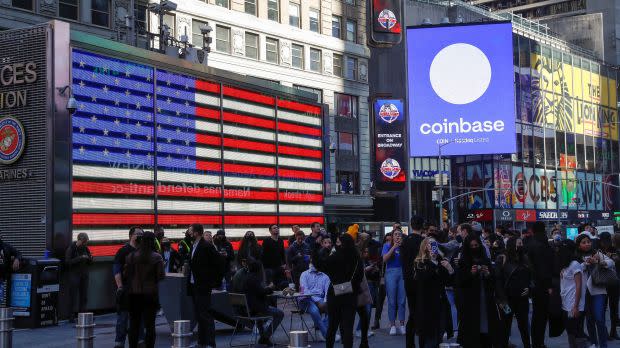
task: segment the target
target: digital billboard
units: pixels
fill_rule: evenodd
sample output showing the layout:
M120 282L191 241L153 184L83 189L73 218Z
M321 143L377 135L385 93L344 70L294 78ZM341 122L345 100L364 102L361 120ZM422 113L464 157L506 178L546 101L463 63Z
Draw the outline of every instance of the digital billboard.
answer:
M408 82L409 114L411 118L409 129L410 156L438 156L440 144L446 144L440 149L443 155L495 154L514 153L516 148L513 56L511 23L502 22L487 24L417 27L407 28Z
M401 10L401 0L371 0L371 16L369 16L372 30L370 31L372 42L379 44L395 44L400 42L402 37Z
M378 190L396 191L404 189L406 180L406 167L407 157L405 154L405 135L404 131L406 126L404 107L403 101L398 99L377 99L373 104L374 117L375 121L375 168L376 186Z

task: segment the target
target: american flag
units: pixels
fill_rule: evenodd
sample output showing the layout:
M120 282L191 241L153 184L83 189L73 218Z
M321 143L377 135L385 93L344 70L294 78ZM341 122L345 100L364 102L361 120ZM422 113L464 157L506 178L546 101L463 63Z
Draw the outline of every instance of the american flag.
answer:
M321 111L320 107L181 74L75 49L72 58L73 92L79 107L72 117L73 135L73 233L88 232L97 255L106 255L114 252L120 242L127 239L129 227L136 225L151 228L156 224L164 226L167 237L182 238L188 225L197 222L209 229L225 228L228 237L240 237L248 230L252 230L259 236L268 234L268 224L307 225L314 221L323 222L323 155Z

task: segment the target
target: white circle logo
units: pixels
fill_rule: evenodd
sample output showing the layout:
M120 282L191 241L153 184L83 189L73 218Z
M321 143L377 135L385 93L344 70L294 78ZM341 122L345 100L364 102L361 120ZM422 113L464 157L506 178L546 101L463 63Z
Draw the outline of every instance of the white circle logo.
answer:
M490 84L492 72L488 58L482 51L473 45L462 43L457 43L443 48L434 58L430 67L430 81L433 89L440 98L449 103L461 105L471 103L481 97L486 91Z

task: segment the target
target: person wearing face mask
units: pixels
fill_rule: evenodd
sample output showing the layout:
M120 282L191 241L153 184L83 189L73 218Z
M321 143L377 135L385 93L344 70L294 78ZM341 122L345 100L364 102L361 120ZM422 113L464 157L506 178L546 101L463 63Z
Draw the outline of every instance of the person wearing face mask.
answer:
M530 348L531 346L529 327L529 295L530 291L531 273L527 259L524 252L522 239L515 237L511 237L508 241L505 254L499 256L496 262L496 278L497 300L499 304L499 308L505 324L505 330L503 340L504 346L508 346L512 324L513 317L516 317L521 338L524 348Z
M489 348L495 345L499 346L500 333L503 332L495 301L495 277L492 265L482 246L480 238L474 235L470 235L463 241L463 249L456 273L456 287L460 297L459 306L459 316L458 343L465 348Z
M532 232L529 238L529 242L523 241L531 266L533 282L532 293L532 319L531 328L532 346L535 348L541 348L545 347L544 341L549 315L550 296L553 294L553 264L554 254L548 241L548 237L546 233L546 225L542 222L536 222L527 229Z
M242 267L243 262L249 259L258 260L258 261L262 260L263 251L257 240L253 231L247 231L240 243L239 250L237 254L237 263L238 267Z
M163 259L164 263L164 271L167 273L179 273L181 269L182 265L182 259L178 252L171 247L171 243L169 239L163 238L161 242L161 249L162 247L161 255Z

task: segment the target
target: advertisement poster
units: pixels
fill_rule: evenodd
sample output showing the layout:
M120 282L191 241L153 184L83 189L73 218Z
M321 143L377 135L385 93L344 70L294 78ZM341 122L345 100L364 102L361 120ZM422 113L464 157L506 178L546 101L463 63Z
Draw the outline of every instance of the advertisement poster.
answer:
M443 155L511 154L516 152L515 107L512 23L501 22L490 24L419 27L407 28L409 114L411 118L409 133L411 156L434 156L438 154L440 144L449 144L442 148Z
M483 178L480 165L468 165L467 168L467 180L468 186L474 190L483 188ZM478 192L469 194L468 209L472 210L475 209L480 209L484 207L484 197L481 192Z
M373 23L372 27L374 32L383 33L401 34L402 30L402 26L400 22L401 14L401 9L400 0L372 0L372 17Z
M512 190L510 168L510 164L500 163L495 169L495 181L496 185L495 196L495 202L496 208L512 208Z
M588 188L586 186L587 182L586 181L586 173L581 172L577 172L576 175L577 181L576 198L576 202L577 210L584 210L584 211L588 210L587 205L585 193L586 193Z
M484 192L485 200L485 208L493 208L492 204L493 204L494 200L493 179L492 163L485 163L483 168L484 170L484 188L487 190Z
M527 192L526 189L526 185L525 181L522 167L518 166L512 166L512 179L513 199L512 203L513 203L514 208L523 208L525 201Z
M15 273L11 275L10 290L10 306L16 308L14 315L17 316L29 316L30 314L31 297L32 275L30 274L19 274Z
M376 99L373 105L375 120L375 168L376 186L378 190L387 191L399 191L404 189L406 181L406 167L408 159L405 153L405 137L404 133L406 121L405 120L404 105L402 100L394 99Z

